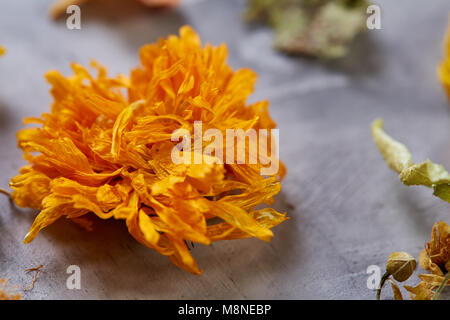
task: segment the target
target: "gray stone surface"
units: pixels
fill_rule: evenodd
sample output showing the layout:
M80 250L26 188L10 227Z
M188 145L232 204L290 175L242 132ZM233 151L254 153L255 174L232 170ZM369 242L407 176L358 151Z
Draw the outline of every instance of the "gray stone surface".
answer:
M371 121L378 117L385 118L387 131L408 145L417 162L428 157L450 168L449 105L436 77L436 67L442 55L442 41L450 8L448 0L421 1L417 0L381 0L383 29L369 32L358 39L349 57L330 63L283 55L272 49L271 31L262 26L247 26L240 20L244 2L225 0L188 1L177 10L157 12L143 9L132 1L94 1L82 8L82 30L67 30L64 21L51 22L45 14L50 1L1 0L0 5L0 43L8 47L8 54L0 60L0 187L7 188L9 180L24 163L16 146L15 132L22 127L21 119L26 116L37 116L49 109L50 98L43 74L50 69L57 69L68 75L70 62L75 61L86 65L92 57L108 66L112 73L125 73L138 63L137 50L142 45L174 32L183 24L192 24L204 40L217 44L225 41L229 47L229 61L235 67L251 67L261 75L252 101L268 98L271 103L271 114L280 127L281 157L288 169L282 192L277 198L276 208L287 211L291 219L275 229L275 237L269 244L253 239L194 246L193 254L204 271L203 276L193 276L177 269L164 257L140 245L130 237L122 221L107 221L96 224L94 233L86 232L64 219L40 233L29 246L21 242L33 220L36 212L14 208L5 197L0 198L0 277L8 277L13 284L28 284L32 277L24 273L24 269L41 264L45 266L33 289L23 296L28 299L132 299L205 298L373 299L375 293L366 287L368 265L384 265L390 251L404 250L418 256L436 220L450 221L449 206L433 197L430 190L420 187L404 187L385 165L371 140L369 129ZM66 289L66 268L73 264L80 266L82 273L82 290ZM386 298L393 296L386 290ZM408 283L418 282L416 277Z

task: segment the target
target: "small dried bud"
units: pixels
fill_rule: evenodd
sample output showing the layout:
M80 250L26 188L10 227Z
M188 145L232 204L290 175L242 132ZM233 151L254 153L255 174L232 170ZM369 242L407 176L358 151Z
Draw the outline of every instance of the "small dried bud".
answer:
M386 267L386 271L396 280L400 282L406 281L413 273L416 268L416 261L413 256L405 252L394 252L389 256L388 261Z

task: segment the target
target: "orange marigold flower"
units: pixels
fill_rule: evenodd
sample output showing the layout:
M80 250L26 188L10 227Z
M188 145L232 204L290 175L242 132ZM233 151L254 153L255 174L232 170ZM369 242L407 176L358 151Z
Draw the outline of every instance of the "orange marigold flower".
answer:
M39 118L27 118L24 123L37 123L41 127L25 129L18 133L18 145L24 152L24 158L29 162L9 184L14 191L11 196L17 205L41 210L24 241L30 243L41 230L63 216L76 220L91 212L103 219L124 219L130 233L137 241L169 257L174 264L194 274L201 273L189 251L185 241L209 244L213 241L254 237L268 241L273 235L271 228L287 219L286 215L269 208L261 209L259 205L263 203L270 204L281 188L279 181L286 171L281 163L279 173L264 177L259 171L266 165L260 160L255 164L223 164L213 155L200 164L175 164L170 155L176 143L171 141L172 132L183 128L192 133L195 121L203 121L202 131L215 127L223 133L228 129L272 129L276 127L269 115L267 100L247 106L246 99L252 93L256 75L249 69L232 70L226 63L227 49L225 45L214 47L208 44L203 47L197 34L189 26L180 28L180 37L172 36L140 49L141 66L132 71L130 78L122 75L110 79L105 68L93 62L92 66L99 71L96 78L78 64L72 64L74 75L67 78L56 71L49 71L45 76L52 86L51 93L54 99L50 113L45 113Z

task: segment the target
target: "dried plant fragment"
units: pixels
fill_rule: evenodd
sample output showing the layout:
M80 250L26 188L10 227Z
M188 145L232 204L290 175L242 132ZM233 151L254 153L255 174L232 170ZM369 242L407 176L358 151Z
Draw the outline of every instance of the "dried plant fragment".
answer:
M423 185L434 189L434 195L450 203L450 175L443 167L428 160L420 164L414 164L411 160L411 155L406 146L388 136L383 129L383 121L379 119L372 124L372 135L377 146L389 167L398 173L401 181L406 185ZM405 285L405 289L411 293L412 300L427 300L439 298L440 293L446 285L450 285L450 226L443 222L438 222L433 227L431 236L431 240L419 256L419 264L425 270L430 271L430 274L420 274L419 277L422 281L415 287ZM435 294L434 290L439 287Z
M444 45L444 57L438 68L438 75L441 82L446 92L448 97L450 98L450 24L449 24L445 38Z
M0 194L3 194L9 197L10 197L10 193L7 191L1 188L0 189Z
M20 300L21 298L21 294L16 292L17 290L13 287L10 286L7 279L1 278L0 281L0 300Z
M431 235L431 240L426 244L424 249L419 256L419 263L422 268L431 273L425 274L418 274L421 282L414 287L406 285L404 287L411 295L411 299L416 300L435 300L439 299L440 294L446 286L450 286L450 226L443 222L437 222L433 227ZM403 300L401 293L399 288L391 282L393 286L394 296L396 300ZM412 268L408 268L409 271L399 279L404 281L409 278L414 270ZM403 261L412 259L409 255L399 259Z
M24 291L30 290L33 289L39 273L41 268L44 266L42 264L37 267L26 269L25 272L34 272L34 275L31 284L24 289Z
M65 77L55 70L46 74L54 101L50 111L39 118L26 118L25 123L38 125L18 132L18 144L29 164L20 169L19 175L11 179L12 198L18 206L35 208L40 211L23 242L29 243L36 237L39 231L63 217L79 222L91 212L101 219L123 219L131 235L139 242L168 257L176 265L194 274L201 273L185 242L208 244L214 241L255 237L268 242L273 235L271 228L286 220L286 215L269 208L261 208L262 204L269 205L281 188L280 180L286 172L281 162L278 173L262 176L261 171L266 165L259 156L256 163L224 164L212 153L209 157L192 146L179 153L200 156L201 164L173 163L172 152L177 143L171 140L173 133L185 129L193 140L194 124L202 121L202 134L210 128L218 129L224 137L228 129L267 130L269 139L276 125L269 116L267 100L248 105L246 99L253 91L256 74L248 69L232 70L226 62L227 50L225 45L214 47L208 44L203 47L197 34L188 26L180 28L180 36L172 35L140 49L141 66L131 71L130 77L120 75L114 78L109 77L105 68L94 62L92 66L99 72L96 78L79 64L72 64L74 75ZM244 152L256 156L248 147ZM220 220L215 224L210 223L211 219Z
M405 287L411 294L412 299L419 300L423 300L438 299L440 294L445 286L450 286L450 226L444 222L438 222L434 224L431 234L431 240L426 244L425 248L421 253L419 257L419 263L422 268L430 272L429 274L420 274L419 277L422 281L417 287ZM439 287L435 294L433 290Z
M62 14L66 13L67 8L72 5L80 5L88 0L58 0L55 2L50 6L49 13L52 18L55 19L62 15Z
M400 282L406 281L413 273L416 267L416 262L414 258L409 254L405 252L394 252L389 256L388 261L386 267L386 271L396 280Z
M386 271L382 278L381 278L379 286L377 290L376 299L380 301L381 291L383 286L386 281L390 282L396 299L403 299L400 290L396 284L390 279L391 275L396 281L403 282L410 278L416 268L416 261L413 256L408 253L404 252L393 252L388 258L386 266Z
M445 170L443 166L433 163L429 159L420 164L416 164L411 161L411 154L405 146L399 142L394 140L383 131L383 121L379 119L373 122L371 130L374 141L389 167L398 173L401 181L406 185L421 185L433 188L434 195L450 203L450 174Z
M326 0L315 1L307 0L249 0L247 10L245 14L246 19L250 21L261 21L270 25L275 30L275 46L281 50L290 53L299 53L326 59L343 57L347 54L351 41L366 28L366 12L369 2L365 0L340 0L336 1Z
M393 291L395 301L396 300L403 300L403 297L400 289L397 284L393 281L389 279L390 284L391 282L391 287Z
M443 270L450 271L450 227L446 222L441 221L436 223L433 227L431 235L431 240L427 243L419 261L423 269L432 271L436 266Z
M56 19L66 12L67 8L71 5L80 5L88 1L86 0L58 0L52 4L49 10L50 16L54 19ZM148 7L161 7L174 6L178 4L179 0L137 0Z

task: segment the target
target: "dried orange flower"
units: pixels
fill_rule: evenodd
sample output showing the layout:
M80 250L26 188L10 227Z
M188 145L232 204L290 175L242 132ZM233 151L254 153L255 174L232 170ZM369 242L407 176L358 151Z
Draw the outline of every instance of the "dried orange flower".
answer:
M62 15L70 5L80 5L88 0L57 0L50 8L50 16L55 19ZM179 0L138 0L143 4L150 7L161 7L174 6L178 4Z
M419 265L425 270L430 271L430 274L420 274L419 277L422 281L417 287L404 286L411 294L412 299L419 300L430 300L435 296L435 292L433 290L443 284L442 289L445 285L450 286L450 226L443 222L438 222L433 227L430 242L426 244L425 248L421 253L419 257Z
M10 286L7 279L2 278L1 280L0 278L0 300L20 300L21 298L21 294L19 293L15 293L15 289Z
M446 91L449 98L450 98L450 24L447 29L447 31L444 43L444 57L438 68L438 75L441 81L443 86Z
M429 243L427 243L425 249L422 251L421 256L422 257L419 261L424 269L432 271L430 265L437 265L440 269L444 269L450 272L450 226L442 221L437 223L433 227L431 235L431 239Z
M260 171L265 165L259 158L256 164L223 164L213 155L206 161L199 164L175 164L170 157L176 143L170 140L174 131L184 129L193 132L194 122L203 121L202 131L215 127L224 133L227 129L272 129L276 126L269 116L267 100L247 106L246 99L252 93L256 75L251 70L243 69L234 72L226 63L227 49L225 45L214 47L208 44L203 48L197 34L189 27L180 28L180 37L172 36L141 48L140 55L142 66L132 71L130 78L120 75L115 78L108 77L106 69L95 62L91 65L99 71L96 78L80 65L72 64L74 75L67 78L56 71L47 72L46 77L52 86L51 92L54 99L50 112L38 118L27 118L24 123L38 123L40 127L18 131L18 145L24 152L24 158L29 162L10 183L13 190L11 196L17 205L41 210L24 241L29 244L39 231L64 216L70 219L77 219L91 212L103 219L123 219L133 237L141 243L170 258L174 264L194 274L201 273L189 251L185 241L209 244L213 241L254 237L268 241L273 235L271 228L288 218L270 208L254 208L263 203L270 204L282 187L278 181L285 173L282 163L279 172L265 177Z

